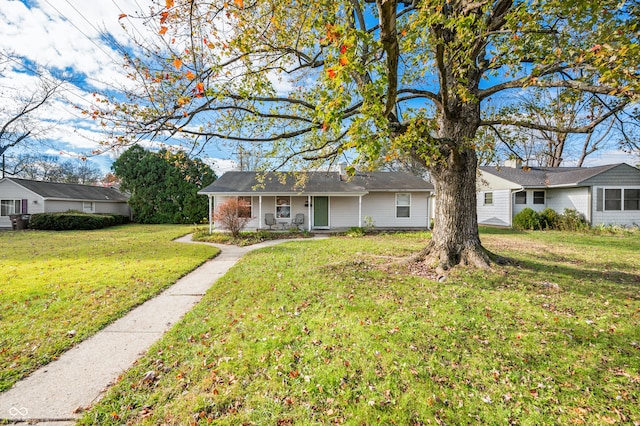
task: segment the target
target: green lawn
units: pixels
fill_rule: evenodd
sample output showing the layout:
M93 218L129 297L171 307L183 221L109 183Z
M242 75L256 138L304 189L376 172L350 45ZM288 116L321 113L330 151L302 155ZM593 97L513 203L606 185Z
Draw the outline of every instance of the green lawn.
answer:
M209 291L202 302L142 358L80 422L87 424L238 424L275 425L302 424L449 424L588 424L633 424L640 421L640 238L559 233L524 233L486 229L481 237L488 248L512 259L512 264L487 271L455 270L444 283L407 275L402 261L426 242L428 234L377 235L360 238L336 237L327 240L291 242L250 253ZM141 380L149 370L157 373L154 381Z
M61 232L43 232L33 231L0 233L0 391L6 389L38 367L50 362L66 350L159 292L218 252L210 246L175 243L170 240L192 231L190 226L157 226L127 225L96 231Z

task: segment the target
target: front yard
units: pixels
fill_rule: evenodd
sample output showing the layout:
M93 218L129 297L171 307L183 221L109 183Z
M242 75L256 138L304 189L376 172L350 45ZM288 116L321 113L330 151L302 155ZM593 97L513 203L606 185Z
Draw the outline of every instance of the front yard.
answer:
M548 232L525 233L487 229L482 232L483 243L493 251L513 259L511 264L488 271L455 270L444 283L408 275L402 261L428 241L428 234L402 234L292 242L250 253L209 291L202 302L143 357L80 422L87 424L278 424L526 424L638 424L640 417L640 241L638 234L624 237ZM153 380L142 379L153 370Z
M63 352L159 292L218 252L210 246L176 243L171 240L192 231L190 226L154 226L128 225L104 230L68 232L43 232L33 231L0 233L0 391L5 390L37 368L53 360Z

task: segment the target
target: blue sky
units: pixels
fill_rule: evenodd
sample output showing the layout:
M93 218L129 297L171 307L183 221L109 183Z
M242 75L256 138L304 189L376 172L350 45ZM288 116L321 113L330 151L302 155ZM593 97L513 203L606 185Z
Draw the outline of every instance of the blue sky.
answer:
M12 52L23 58L27 65L26 69L16 62L6 62L0 77L0 88L3 94L1 102L10 102L11 94L26 93L38 82L33 72L39 66L49 69L56 75L63 75L68 82L61 94L65 99L58 99L48 108L39 110L39 118L46 124L57 123L46 135L47 145L40 153L67 158L77 158L90 153L98 147L98 143L103 137L102 129L96 122L84 116L70 104L87 105L95 92L111 91L115 87L128 83L119 65L120 55L110 47L101 34L102 30L106 31L119 43L129 45L129 40L120 25L119 16L123 13L134 17L139 9L147 11L152 2L148 0L0 0L0 52ZM215 169L220 172L233 167L232 153L218 150L212 146L206 153L215 164ZM117 154L112 152L98 156L89 156L89 161L95 162L105 172L109 171L111 163ZM135 19L125 18L128 26L135 25ZM145 27L137 26L136 31L145 32Z
M108 32L113 39L125 46L129 44L128 38L120 26L119 17L122 13L134 17L139 10L147 11L152 2L147 0L0 0L0 52L12 51L24 58L29 68L21 70L17 63L9 63L0 77L0 87L5 95L1 102L10 102L5 93L27 92L36 82L32 71L39 65L63 75L69 82L62 94L67 101L59 99L48 108L40 112L40 119L47 123L57 123L47 134L48 147L44 148L46 154L68 158L78 158L91 152L103 137L102 130L96 122L80 114L71 104L86 105L92 98L94 92L108 91L127 82L119 65L120 57L106 42L101 35L101 30ZM636 165L640 159L629 154L614 150L595 154L589 158L587 165L627 162ZM234 166L232 151L224 151L212 145L205 154L214 164L214 169L220 173ZM117 153L112 152L89 159L101 167L103 172L107 172ZM135 19L127 17L127 26L136 25ZM139 25L135 30L141 34L147 31L145 27Z

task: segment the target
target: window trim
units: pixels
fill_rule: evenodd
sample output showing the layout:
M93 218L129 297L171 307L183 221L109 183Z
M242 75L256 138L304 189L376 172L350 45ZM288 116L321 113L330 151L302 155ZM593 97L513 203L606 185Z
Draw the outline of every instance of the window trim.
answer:
M634 186L628 187L619 186L615 187L602 187L597 189L598 196L602 193L601 199L598 200L598 211L609 212L636 212L640 211L640 193L638 193L638 198L632 198L628 200L626 196L628 191L640 191L640 187ZM611 191L620 191L620 198L608 198L607 193ZM632 208L627 208L627 201L638 201L638 209ZM616 208L607 208L607 201L612 202L616 202Z
M83 201L83 205L82 209L83 213L94 213L95 211L95 203L92 201ZM86 205L89 205L89 209L86 208Z
M291 219L291 196L285 196L277 195L275 201L275 213L276 219ZM286 215L282 215L279 210L281 208L285 208L283 207L288 207L287 213ZM279 200L282 199L284 200L285 198L289 200L287 204L278 204Z
M18 214L22 214L22 204L23 204L21 199L4 199L0 201L0 215L3 217L7 217L11 215ZM12 207L13 212L7 212L7 214L2 214L2 210L4 210L2 206ZM7 204L11 202L13 204Z
M482 205L489 206L493 206L493 192L491 191L484 193L484 204ZM489 200L487 199L490 198ZM488 196L490 197L487 197Z
M238 216L243 218L245 217L252 218L253 216L253 201L252 203L253 197L251 196L237 196L236 200L239 204L242 201L247 201L249 205L249 209L248 216L245 216L241 215L240 211L238 212Z
M640 188L623 188L623 211L640 211ZM628 201L634 201L638 204L638 208L633 208L627 209L626 207L627 203L627 199L626 194L627 191L638 191L638 195L630 200Z
M534 205L545 205L546 201L546 191L542 190L534 190L532 196L532 200ZM542 202L536 202L536 194L542 194Z
M609 211L613 212L618 211L623 211L624 199L623 192L623 188L615 187L617 188L604 188L603 195L603 211ZM619 208L608 208L607 203L608 199L607 194L610 191L620 191L620 198L610 199L609 201L615 202L619 202Z
M411 208L412 200L411 193L396 193L395 196L395 218L398 219L410 219L411 217ZM408 198L408 204L399 204L399 196L407 196ZM399 208L408 208L408 212L407 216L401 216L397 213L399 213Z
M522 190L514 193L514 204L521 205L527 205L527 192L526 190ZM524 202L518 202L518 194L524 194Z

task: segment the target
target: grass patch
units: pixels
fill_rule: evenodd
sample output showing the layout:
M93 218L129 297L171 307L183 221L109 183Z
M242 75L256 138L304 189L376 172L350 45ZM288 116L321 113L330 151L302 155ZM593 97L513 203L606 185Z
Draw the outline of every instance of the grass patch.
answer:
M481 236L488 249L514 259L511 265L487 271L455 270L444 283L407 275L401 261L426 243L426 233L377 235L360 238L336 237L326 240L283 244L248 254L208 292L203 301L143 357L82 420L82 424L278 424L575 424L631 423L640 421L640 326L640 239L559 233L490 232ZM141 379L152 370L157 378L146 382Z
M163 226L125 225L104 230L56 232L40 231L0 232L0 391L5 390L37 368L53 360L66 350L97 331L162 290L218 252L217 248L201 245L183 244L170 241L191 231L189 226Z
M242 247L257 244L266 241L288 239L310 238L314 235L306 231L301 231L295 228L285 232L261 231L255 231L241 232L236 239L229 232L214 232L210 234L208 229L200 228L195 230L192 237L194 241L233 245L242 246Z

